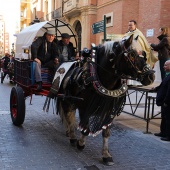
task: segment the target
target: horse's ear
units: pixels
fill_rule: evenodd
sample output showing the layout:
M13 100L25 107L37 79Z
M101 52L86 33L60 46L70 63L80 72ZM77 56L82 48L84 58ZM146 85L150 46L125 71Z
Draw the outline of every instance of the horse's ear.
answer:
M134 40L136 40L137 41L139 36L138 34Z
M125 42L124 44L126 49L132 44L133 38L133 33Z
M142 51L142 55L144 56L145 60L147 60L146 56L146 52L144 51Z

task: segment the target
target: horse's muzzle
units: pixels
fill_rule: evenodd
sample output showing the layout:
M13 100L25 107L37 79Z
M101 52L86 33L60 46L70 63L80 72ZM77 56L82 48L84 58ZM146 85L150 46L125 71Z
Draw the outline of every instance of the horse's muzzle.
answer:
M153 70L148 70L148 71L142 74L141 75L140 82L145 86L149 85L153 83L155 79L155 73L154 75L155 71Z

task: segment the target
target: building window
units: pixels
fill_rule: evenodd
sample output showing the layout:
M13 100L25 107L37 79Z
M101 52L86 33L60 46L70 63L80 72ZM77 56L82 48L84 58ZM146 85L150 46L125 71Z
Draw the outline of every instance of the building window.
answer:
M113 12L105 14L106 18L106 27L110 27L113 26Z
M33 11L34 18L38 17L36 15L37 12L35 7L33 10Z
M77 34L78 38L78 51L82 50L81 49L81 41L82 27L80 21L78 21L76 25L75 30Z
M107 17L106 18L106 24L110 24L111 22L111 16Z

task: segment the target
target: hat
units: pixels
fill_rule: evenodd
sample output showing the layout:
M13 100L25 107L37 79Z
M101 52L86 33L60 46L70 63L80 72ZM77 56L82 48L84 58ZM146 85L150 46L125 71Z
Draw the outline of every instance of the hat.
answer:
M52 35L55 35L57 33L53 30L49 30L45 33Z
M68 33L64 33L60 35L62 36L60 37L65 38L70 38L70 35Z

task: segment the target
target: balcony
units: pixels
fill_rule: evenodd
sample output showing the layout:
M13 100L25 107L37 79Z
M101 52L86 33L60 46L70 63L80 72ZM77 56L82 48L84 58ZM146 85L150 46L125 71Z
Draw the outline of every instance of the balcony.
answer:
M62 16L62 8L59 8L55 10L50 13L49 13L43 17L41 18L39 18L40 22L47 21L51 21L53 19L61 18Z
M79 5L79 1L77 0L69 0L65 2L64 3L63 10L63 14L66 16L72 16L79 15L80 11Z
M26 11L21 11L20 14L20 20L21 22L25 20L29 20L31 18L26 16L30 16L28 15L27 15Z
M54 19L63 17L62 16L62 8L59 8L55 10L54 9L52 17Z

